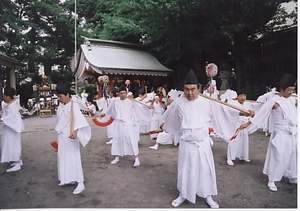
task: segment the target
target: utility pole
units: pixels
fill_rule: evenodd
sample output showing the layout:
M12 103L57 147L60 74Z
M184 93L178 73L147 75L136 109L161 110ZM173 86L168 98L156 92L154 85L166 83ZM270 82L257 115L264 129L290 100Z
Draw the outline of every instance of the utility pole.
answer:
M74 66L76 69L77 61L76 55L77 51L77 0L75 0L75 10L74 8L75 16L75 35L74 33L75 41L75 49L74 58L75 64ZM78 89L77 84L77 77L75 73L75 93L77 94Z

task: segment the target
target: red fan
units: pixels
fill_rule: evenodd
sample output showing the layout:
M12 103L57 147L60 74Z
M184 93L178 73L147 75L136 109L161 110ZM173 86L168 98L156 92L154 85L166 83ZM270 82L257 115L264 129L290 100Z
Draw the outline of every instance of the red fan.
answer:
M230 141L234 140L237 136L240 130L241 129L237 129L234 134L231 138Z
M111 124L114 120L113 118L109 116L106 116L102 118L93 118L92 120L96 125L101 127L105 127Z
M51 145L54 149L58 150L58 142L57 141L53 141L52 140Z
M210 127L209 128L209 134L214 132L214 129Z

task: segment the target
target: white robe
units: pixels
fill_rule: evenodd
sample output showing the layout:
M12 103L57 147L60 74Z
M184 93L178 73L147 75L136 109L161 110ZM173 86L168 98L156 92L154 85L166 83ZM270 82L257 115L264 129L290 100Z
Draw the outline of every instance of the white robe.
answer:
M235 139L231 141L229 141L227 151L227 158L234 160L237 158L244 159L242 160L249 159L249 138L248 129L246 129L241 131L240 131ZM240 116L237 122L235 129L239 127L242 124L248 121L249 117L241 116ZM231 104L246 110L248 110L248 108L244 105L239 103L237 100L233 100L232 102L231 100Z
M57 155L58 161L58 180L64 184L69 183L74 181L83 183L84 179L82 167L80 149L80 142L84 147L88 143L91 137L91 129L88 123L85 118L81 112L79 107L77 103L73 102L73 131L78 129L77 138L73 139L68 138L70 134L71 106L71 102L65 105L61 103L57 110L57 124L55 128L58 135L58 151Z
M151 114L151 110L149 109L138 109L137 112L137 116L139 116L139 118L135 120L137 121L135 122L138 130L137 129L137 133L142 134L148 133L150 130ZM147 97L141 101L140 101L140 97L135 98L136 101L139 101L143 103L146 105L150 105L151 103L147 102L149 101L149 97ZM144 105L138 104L138 106L142 107Z
M217 90L216 81L214 80L212 80L209 88L213 87L213 93L209 93L208 90L204 90L203 93L203 94L213 98L215 99L219 99L219 90Z
M176 146L177 146L179 142L180 138L180 130L176 131L172 130L172 133L168 133L165 131L163 131L157 134L157 137L156 142L163 145L168 145L173 143L175 147ZM163 123L165 122L165 118L169 115L162 115L159 121L159 122ZM174 94L174 100L176 100L179 95ZM172 104L172 103L168 105L166 111Z
M89 110L88 109L86 104L84 103L83 102L81 98L77 95L72 95L72 99L74 103L75 101L79 106L80 110L85 111Z
M107 126L107 138L109 138L113 139L113 137L115 133L115 131L114 122L111 123L111 124ZM117 98L109 98L108 101L108 105L112 103L113 100ZM103 112L105 113L106 109L107 111L108 106L107 107Z
M233 134L234 128L230 132L222 133L219 129L234 124L229 121L235 116L234 123L238 119L239 112L225 108L210 101L203 97L199 97L193 101L189 101L183 96L176 99L164 113L163 118L165 121L164 130L168 133L175 133L176 131L180 131L180 136L178 160L178 174L177 187L182 197L193 203L196 201L196 195L204 198L210 195L217 195L217 188L214 161L212 150L212 146L213 142L209 135L209 122L211 121L219 134ZM231 118L224 118L227 114ZM216 122L216 117L217 116L219 121Z
M96 112L96 108L94 104L89 105L87 106L89 110L93 111L92 112L92 114L95 114Z
M229 89L227 89L224 94L223 93L220 97L221 101L228 102L230 103L233 99L237 98L237 92L233 90Z
M179 142L180 137L178 132L176 133L170 134L172 133L167 133L164 131L159 133L158 133L157 137L156 142L163 145L174 144L175 147Z
M3 121L2 126L2 146L1 163L15 161L19 161L20 159L22 149L21 146L21 133L24 129L24 125L19 111L19 105L17 101L14 101L7 107L3 110L1 120ZM3 108L7 105L6 103L2 103Z
M272 90L258 97L257 100L258 102L262 102L264 103L268 101L270 99L276 95L276 90L274 87ZM273 129L272 127L273 125L272 120L272 116L271 114L268 118L268 121L265 121L265 123L262 127L263 131L269 133L271 133Z
M81 99L83 104L86 105L87 105L87 101L88 93L81 93Z
M120 98L116 98L109 106L105 114L113 117L114 119L115 134L114 135L111 150L111 154L117 156L133 155L136 156L139 154L138 143L139 139L135 130L134 129L134 120L140 120L136 114L137 110L142 109L149 109L144 106L139 106L139 104L133 101L128 99L122 100Z
M164 111L163 107L158 103L154 102L153 107L154 105L154 107L151 119L149 131L159 130L160 128L160 123L161 125L160 119ZM153 138L157 138L158 134L150 134L150 138L155 139Z
M97 105L98 108L101 113L105 113L108 107L112 102L112 101L116 99L115 97L106 99L107 98L104 97L100 98L100 99L96 101ZM114 120L112 123L107 126L106 125L107 131L107 138L113 139L113 135L115 134L114 127Z
M298 131L297 110L296 106L292 103L290 99L282 97L276 95L265 103L254 117L249 120L252 122L248 132L252 133L263 126L268 119L269 116L272 116L273 130L271 134L266 156L265 165L264 163L263 173L267 175L270 181L280 181L282 177L286 177L290 179L297 179L297 151ZM272 109L276 102L280 105L277 109Z

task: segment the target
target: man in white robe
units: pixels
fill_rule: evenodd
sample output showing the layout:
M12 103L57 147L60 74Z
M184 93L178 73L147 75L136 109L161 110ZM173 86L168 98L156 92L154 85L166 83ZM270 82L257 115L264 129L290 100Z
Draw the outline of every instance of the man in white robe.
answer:
M127 155L131 155L135 156L135 161L133 165L136 167L140 165L140 162L138 156L139 152L138 143L138 138L134 129L134 121L139 120L140 116L137 116L137 110L142 109L149 109L149 108L139 104L133 100L127 98L127 93L125 85L121 85L119 89L119 98L116 98L109 106L105 114L101 114L101 117L104 117L106 115L110 115L114 120L115 132L112 144L111 150L111 154L115 156L115 159L110 164L116 164L120 161L120 157L126 156Z
M5 171L7 172L11 172L20 170L23 163L21 159L21 153L22 149L21 144L21 133L24 129L24 125L19 111L19 105L18 101L14 99L15 89L11 87L5 87L4 90L3 97L4 103L2 103L2 111L1 115L2 127L2 146L1 163L8 162L15 162L10 165L13 166Z
M221 101L222 101L226 102L231 103L231 101L237 98L237 92L229 88L230 89L228 89L221 95L220 96Z
M81 94L81 99L83 104L87 106L87 104L88 92L87 94L85 89L84 89Z
M295 105L289 98L295 90L295 77L291 74L286 74L282 76L280 83L280 90L279 95L276 95L264 103L264 104L254 117L249 120L248 122L241 125L239 129L244 129L250 126L249 131L251 134L263 126L268 119L269 116L272 116L273 131L272 129L264 165L263 172L268 176L268 186L271 191L277 191L276 181L281 181L282 177L287 177L292 184L297 184L297 152L298 128L297 109Z
M203 94L209 96L213 98L218 99L220 98L220 94L218 88L217 90L216 80L211 80L211 81L208 87L206 88L208 89L204 89Z
M58 163L58 179L60 182L60 186L69 184L73 184L78 183L77 186L73 192L73 194L79 194L85 190L84 178L81 159L80 148L80 142L84 147L88 143L91 137L91 129L88 123L82 113L81 113L79 105L71 99L71 92L69 86L65 83L59 83L56 88L57 93L59 101L61 102L57 110L57 124L55 128L58 135L58 151L57 155Z
M157 137L155 145L148 147L152 150L158 150L158 147L161 143L161 145L165 145L174 144L174 146L177 146L179 142L179 133L178 131L174 133L167 133L164 131L157 133ZM168 99L166 104L164 105L165 109L168 109L172 102L177 99L177 97L183 94L182 91L178 91L173 89L171 89L168 94ZM164 124L164 119L161 117L159 121L160 123L159 129L162 127L160 126Z
M238 111L229 108L213 102L203 97L199 96L199 83L193 71L190 71L184 83L184 95L176 99L166 111L163 116L165 120L164 129L167 133L172 132L180 131L180 135L178 161L178 174L177 187L179 191L179 197L172 201L171 205L177 207L186 200L195 203L197 195L204 198L209 207L214 208L219 208L219 205L211 197L217 195L217 188L214 161L212 150L212 141L209 135L209 122L212 122L214 128L219 135L226 140L234 133L234 129L230 129L237 120L239 115Z
M96 101L98 108L100 112L101 113L105 113L108 107L112 102L114 100L115 100L118 95L118 89L119 88L115 87L109 92L109 97L107 98L103 97ZM112 144L114 133L115 135L115 131L114 122L112 122L112 123L106 126L107 130L107 138L110 139L110 140L105 143L107 144ZM106 117L109 118L109 116Z
M234 140L228 140L227 155L227 164L231 166L234 166L233 159L234 161L237 157L238 158L247 162L250 162L249 155L249 137L248 130L244 130L239 132ZM250 110L245 105L246 97L247 97L244 90L239 90L238 93L236 100L233 100L229 103L231 104L246 110ZM243 116L239 116L238 122L236 124L235 128L237 128L242 124L248 121L250 117Z
M153 131L161 129L160 128L160 123L161 125L160 119L164 111L164 110L159 101L159 96L155 95L157 96L154 97L153 108L151 119L149 131ZM150 138L152 139L156 139L157 137L157 133L153 133L155 134L150 134Z
M155 145L148 147L152 150L158 150L158 146L161 145L167 145L174 144L172 145L177 146L179 142L179 136L178 132L176 133L167 133L164 131L157 133L157 137Z
M96 107L92 102L88 102L88 107L87 105L88 111L87 110L89 117L94 116L92 115L96 114Z

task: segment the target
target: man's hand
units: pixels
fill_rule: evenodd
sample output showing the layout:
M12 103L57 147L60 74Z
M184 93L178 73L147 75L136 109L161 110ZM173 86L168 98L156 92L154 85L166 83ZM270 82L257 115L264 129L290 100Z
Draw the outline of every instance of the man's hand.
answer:
M159 128L162 130L163 130L164 122L160 124Z
M71 139L76 139L77 138L77 134L78 130L74 130L74 132L73 130L69 137Z
M251 113L250 114L249 116L254 117L255 116L255 112L252 110L247 110Z
M248 110L249 113L242 112L241 111L239 115L242 116L249 116L253 117L255 114L255 112L251 110Z
M210 85L207 90L207 91L209 94L213 94L214 92L214 87Z
M250 121L249 121L245 123L240 125L241 126L237 129L242 130L248 127L251 123Z
M141 101L146 98L147 98L147 94L144 94L140 99L139 101Z

